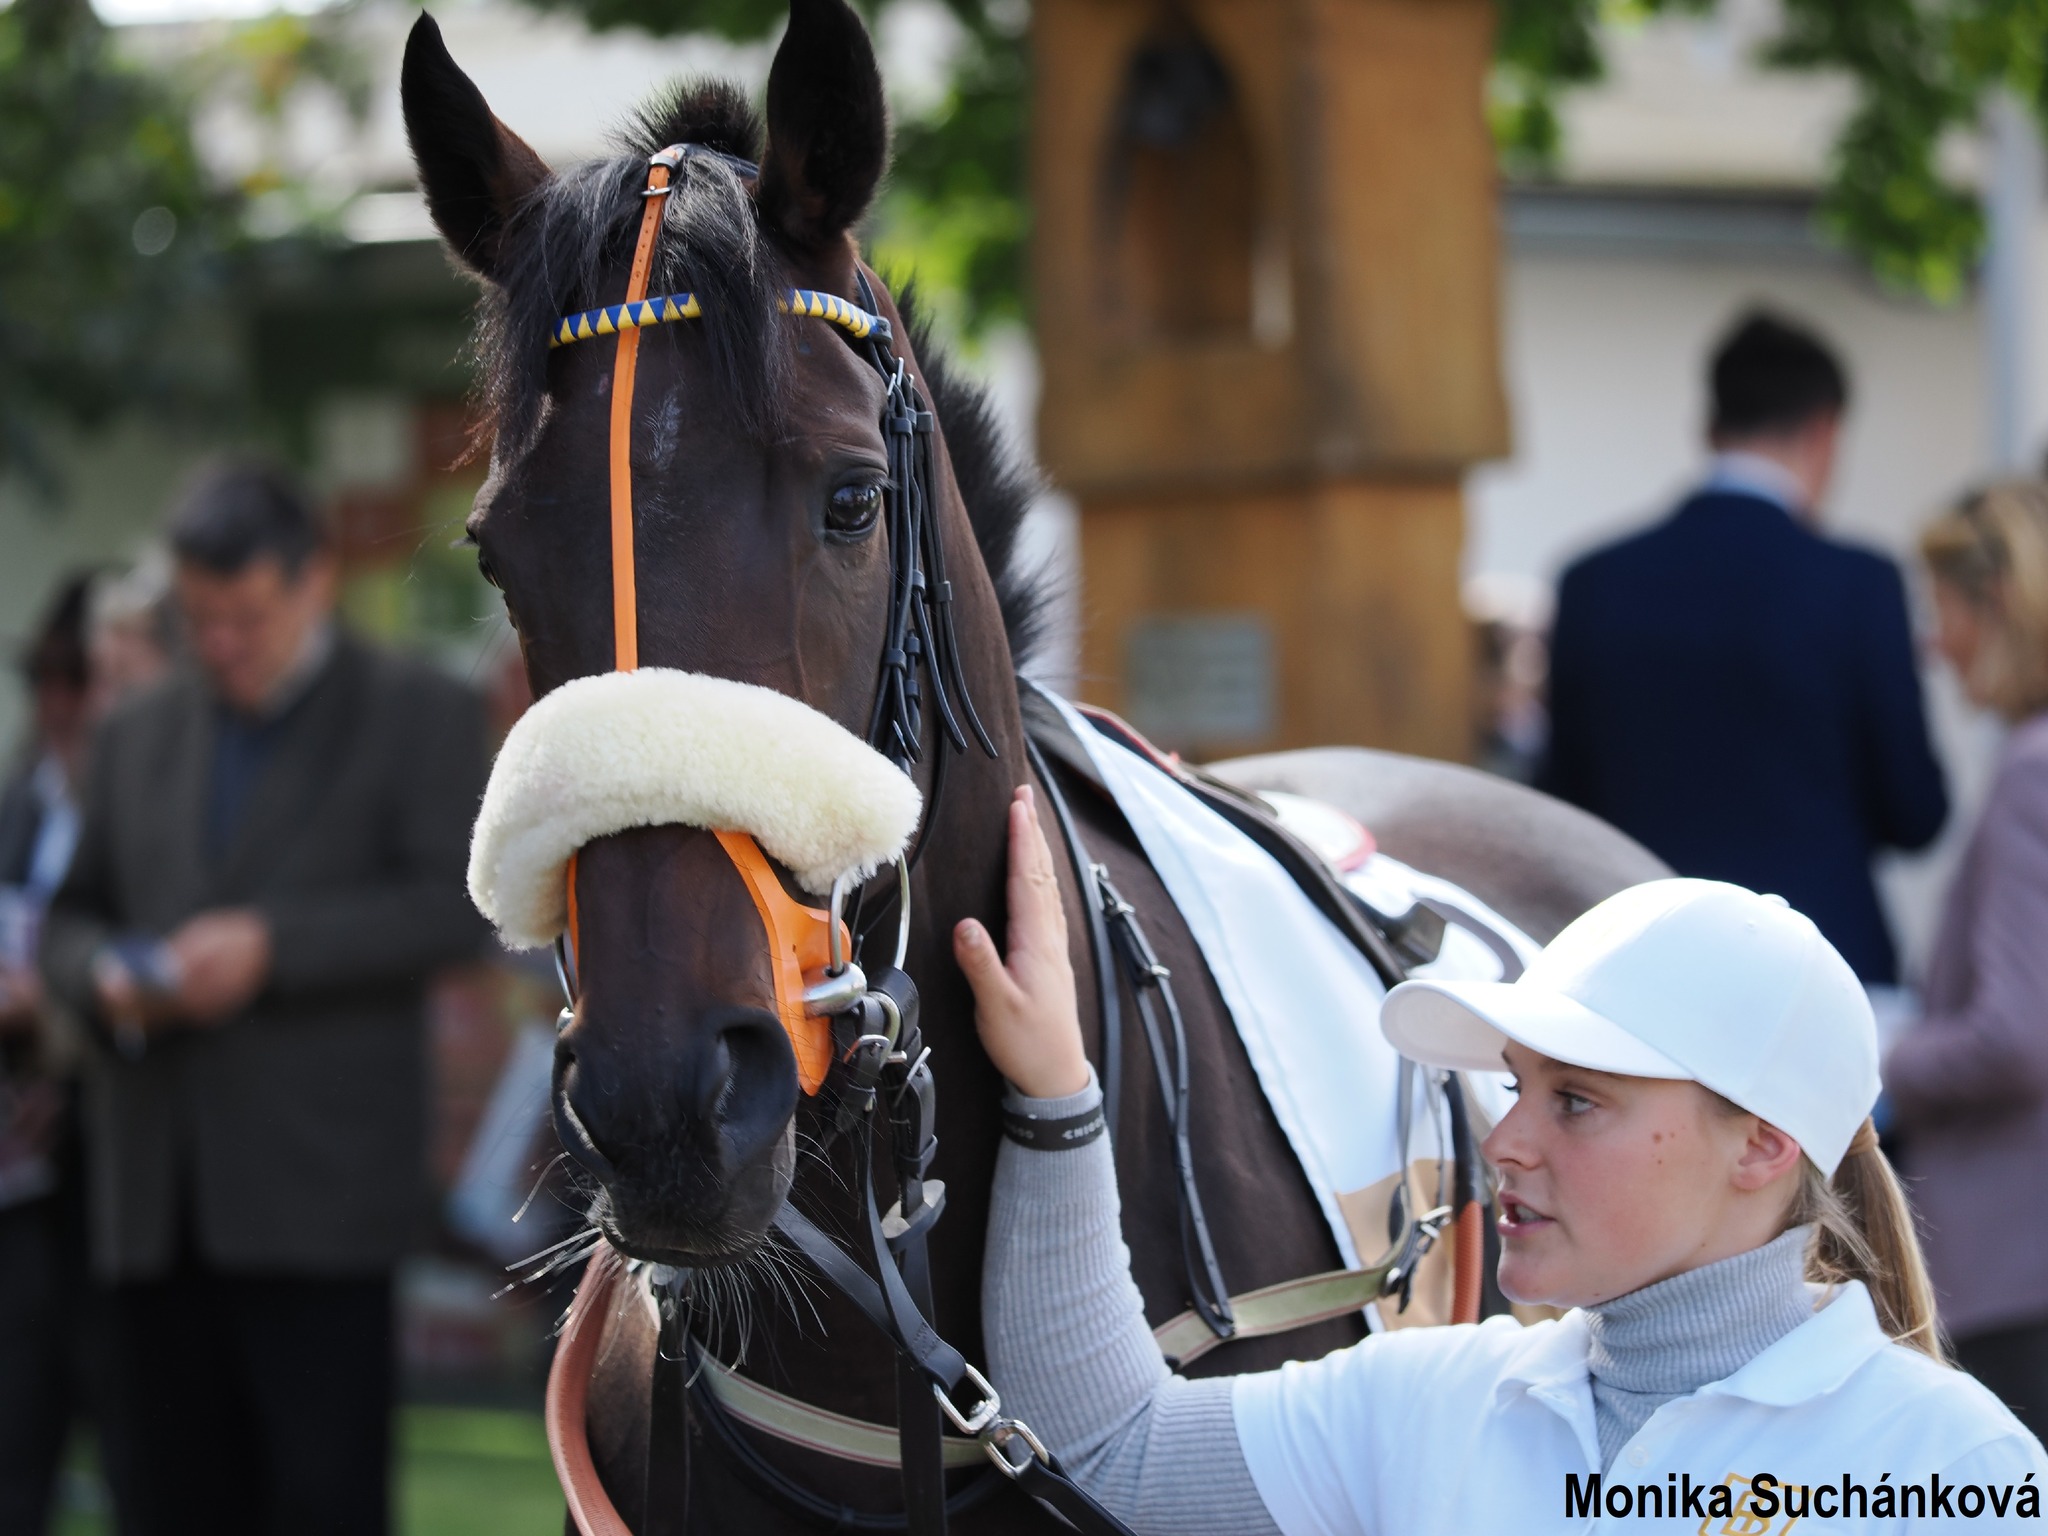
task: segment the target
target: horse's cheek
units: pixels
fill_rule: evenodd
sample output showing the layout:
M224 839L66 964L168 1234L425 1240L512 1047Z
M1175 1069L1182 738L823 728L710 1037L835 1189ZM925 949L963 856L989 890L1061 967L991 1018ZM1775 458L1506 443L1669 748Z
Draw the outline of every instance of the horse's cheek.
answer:
M883 645L883 627L879 617L886 607L886 566L881 557L882 542L876 536L854 550L816 550L807 558L799 558L791 586L790 643L803 661L807 684L806 695L814 701L833 693L834 682L845 680L846 669L859 659L877 656Z

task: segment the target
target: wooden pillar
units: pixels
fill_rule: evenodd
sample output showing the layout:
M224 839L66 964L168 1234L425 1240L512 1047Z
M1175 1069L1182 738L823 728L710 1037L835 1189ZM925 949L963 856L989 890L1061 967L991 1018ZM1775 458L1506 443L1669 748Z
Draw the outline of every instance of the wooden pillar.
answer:
M1493 150L1481 109L1493 23L1488 0L1037 0L1034 174L1043 457L1081 507L1085 695L1125 712L1169 746L1203 754L1346 741L1459 758L1469 750L1469 639L1457 596L1464 470L1507 446L1498 364Z

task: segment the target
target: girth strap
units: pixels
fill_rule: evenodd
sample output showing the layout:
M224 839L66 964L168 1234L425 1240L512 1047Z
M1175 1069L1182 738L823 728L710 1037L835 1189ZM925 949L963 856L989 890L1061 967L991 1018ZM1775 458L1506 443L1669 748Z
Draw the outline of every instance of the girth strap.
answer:
M894 1471L902 1465L901 1439L896 1428L821 1409L753 1381L721 1363L710 1360L693 1381L693 1387L712 1396L722 1410L743 1425L784 1442L856 1464ZM941 1456L949 1471L986 1466L985 1454L977 1441L957 1436L945 1436Z
M1246 1339L1273 1336L1341 1317L1353 1316L1385 1294L1396 1262L1391 1259L1365 1268L1335 1270L1282 1282L1228 1298L1235 1324L1231 1338ZM1192 1307L1153 1330L1161 1352L1175 1368L1182 1369L1228 1340L1214 1331L1205 1317Z
M785 1443L863 1465L893 1469L902 1463L896 1429L816 1407L755 1382L719 1362L708 1360L693 1382L737 1421ZM1269 1337L1355 1313L1397 1284L1402 1262L1412 1262L1408 1251L1370 1267L1323 1272L1230 1296L1239 1338ZM1153 1329L1153 1336L1163 1355L1184 1367L1224 1342L1192 1308ZM981 1464L985 1457L977 1441L949 1435L944 1439L944 1464L954 1470Z

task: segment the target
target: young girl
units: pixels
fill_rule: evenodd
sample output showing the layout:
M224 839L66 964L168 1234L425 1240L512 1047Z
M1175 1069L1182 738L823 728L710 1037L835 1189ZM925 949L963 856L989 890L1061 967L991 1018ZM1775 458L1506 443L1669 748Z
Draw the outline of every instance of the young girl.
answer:
M1711 881L1661 880L1620 893L1569 926L1516 983L1404 983L1387 997L1381 1028L1402 1053L1434 1066L1511 1072L1521 1097L1483 1144L1499 1179L1500 1288L1512 1299L1574 1309L1555 1322L1402 1330L1276 1373L1189 1381L1170 1374L1153 1343L1122 1247L1111 1149L1097 1132L1099 1092L1083 1052L1054 869L1027 787L1010 807L1010 928L1007 961L978 923L961 924L955 950L976 991L981 1039L1010 1084L1014 1136L999 1160L983 1287L987 1349L1007 1411L1029 1422L1091 1492L1146 1536L1497 1533L1654 1524L1690 1531L1899 1530L1936 1518L2038 1522L2048 1456L1991 1394L1941 1361L1929 1287L1902 1197L1866 1119L1878 1089L1875 1027L1857 978L1810 922L1777 900Z

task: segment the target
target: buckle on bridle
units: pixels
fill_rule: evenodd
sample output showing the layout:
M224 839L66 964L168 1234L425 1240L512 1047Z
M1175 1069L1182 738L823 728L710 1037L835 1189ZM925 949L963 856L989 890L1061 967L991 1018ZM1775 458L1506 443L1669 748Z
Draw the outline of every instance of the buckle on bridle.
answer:
M996 1390L986 1377L971 1364L963 1362L964 1375L981 1399L970 1412L963 1414L943 1387L936 1383L932 1385L933 1394L944 1414L961 1435L971 1438L979 1438L1001 1419L1001 1401Z
M842 924L851 882L843 876L835 880L831 891L828 930L828 964L823 974L814 982L807 976L803 999L805 1013L812 1017L834 1017L855 1007L872 992L862 967L845 953ZM897 859L899 909L896 942L891 965L900 970L908 953L911 909L909 868L906 859ZM893 1017L892 1037L901 1024L893 1001L884 998L884 1008Z
M1414 1272L1453 1217L1453 1207L1447 1205L1437 1207L1418 1217L1412 1225L1393 1264L1387 1269L1381 1288L1381 1296L1400 1295L1399 1311L1405 1311L1410 1298Z
M1000 1419L979 1437L984 1452L1000 1472L1013 1481L1017 1480L1034 1461L1040 1465L1051 1466L1051 1454L1027 1424L1015 1419ZM1012 1459L1008 1447L1021 1442L1027 1453L1022 1459Z
M842 875L834 881L831 892L828 926L828 963L821 980L807 983L803 996L805 1012L812 1017L833 1017L856 1007L869 990L863 969L848 957L844 946L843 918L849 881Z
M1049 1467L1053 1466L1051 1452L1025 1422L1002 1416L1000 1397L984 1375L971 1364L963 1362L965 1376L981 1399L971 1412L962 1414L945 1389L934 1382L932 1389L936 1401L959 1434L976 1439L995 1468L1014 1482L1034 1463ZM1012 1447L1021 1445L1026 1453L1021 1458L1012 1454Z

